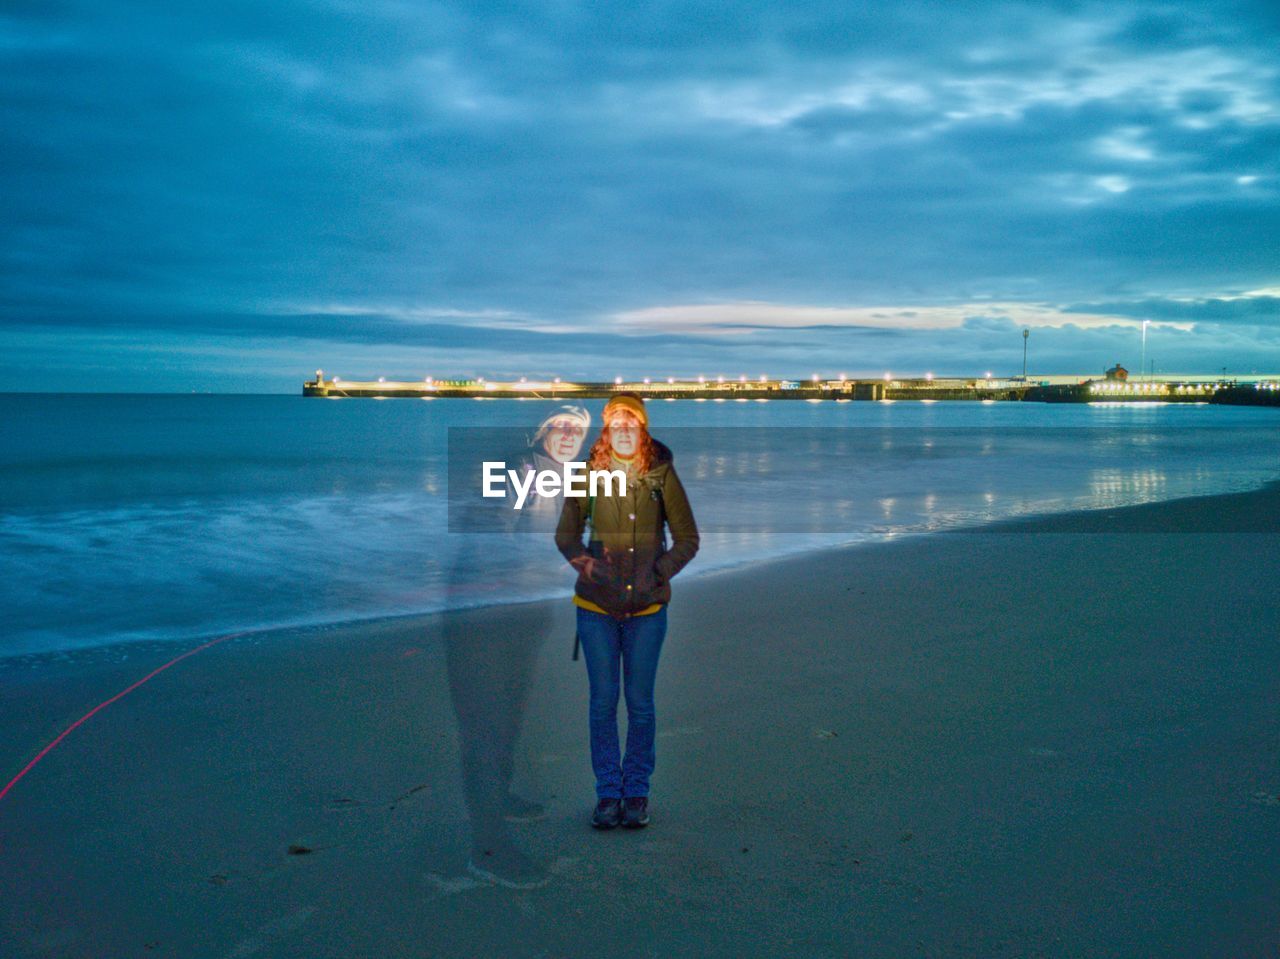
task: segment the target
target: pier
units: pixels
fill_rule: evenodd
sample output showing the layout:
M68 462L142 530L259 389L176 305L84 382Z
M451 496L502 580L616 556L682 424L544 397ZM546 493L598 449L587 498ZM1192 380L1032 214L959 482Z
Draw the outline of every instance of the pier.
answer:
M693 380L670 378L598 382L551 380L425 379L412 381L347 380L317 372L316 377L303 383L303 396L331 398L506 399L566 400L606 399L622 391L633 391L649 399L722 401L787 400L830 401L1013 401L1075 403L1209 403L1239 405L1280 405L1280 376L1233 379L1202 377L1159 378L1140 382L1109 377L1053 376L1027 378L955 377L797 379L704 377Z

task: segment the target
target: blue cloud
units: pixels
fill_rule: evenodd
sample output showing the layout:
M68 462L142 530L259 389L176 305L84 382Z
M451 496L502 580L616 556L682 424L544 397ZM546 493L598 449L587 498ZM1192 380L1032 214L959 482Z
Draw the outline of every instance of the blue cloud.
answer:
M1267 295L1255 295L1227 298L1177 299L1155 298L1123 302L1109 302L1082 304L1064 307L1064 312L1099 313L1156 321L1206 323L1220 324L1225 323L1263 326L1274 325L1280 318L1280 297Z
M24 330L127 332L141 347L182 330L241 346L256 337L439 349L474 364L485 350L571 357L574 337L608 358L619 343L592 333L616 313L671 305L751 300L823 306L911 308L976 300L1103 305L1117 317L1173 318L1181 303L1200 303L1195 319L1262 328L1276 320L1260 303L1239 307L1229 293L1274 286L1280 219L1280 75L1272 61L1280 26L1273 3L925 4L873 10L833 1L793 9L746 3L564 5L234 2L203 9L103 1L9 4L0 18L0 319L21 362ZM945 341L957 364L983 357L990 330L965 327L945 336L792 328L776 333L789 361L810 367L847 336L877 354L877 366ZM728 363L743 349L716 337L687 337L673 349ZM379 309L387 303L441 308L438 321L410 327ZM1094 347L1078 332L1053 356L1066 367L1094 363ZM1241 332L1233 359L1272 347ZM449 312L513 316L499 325L449 318ZM360 307L340 316L313 309L328 302Z

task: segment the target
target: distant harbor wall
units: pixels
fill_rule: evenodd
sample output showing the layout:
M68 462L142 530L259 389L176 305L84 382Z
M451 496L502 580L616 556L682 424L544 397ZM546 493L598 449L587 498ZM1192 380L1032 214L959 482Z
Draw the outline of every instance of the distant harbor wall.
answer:
M1093 381L1076 384L1054 384L1032 387L1023 398L1027 401L1057 403L1162 402L1167 403L1204 403L1224 405L1280 406L1280 382L1259 380L1251 383L1228 381L1123 382Z
M429 377L421 381L356 381L324 376L319 370L315 379L303 382L303 396L334 398L413 398L581 400L606 399L621 391L632 391L654 400L674 399L715 401L796 400L821 401L1021 401L1059 403L1140 402L1218 403L1236 405L1280 405L1280 379L1258 378L1251 382L1204 378L1138 382L1063 376L1036 379L950 378L799 380L740 379L594 382L544 381L437 380Z

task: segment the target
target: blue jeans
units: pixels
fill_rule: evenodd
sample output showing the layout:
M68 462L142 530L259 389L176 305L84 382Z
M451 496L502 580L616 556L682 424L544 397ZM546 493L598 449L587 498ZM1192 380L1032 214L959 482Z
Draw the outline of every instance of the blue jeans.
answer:
M598 798L642 797L649 795L649 780L655 765L655 730L654 686L659 657L667 626L667 610L665 605L659 612L620 620L578 607L577 612L578 633L588 674L590 690L589 727L592 764ZM620 761L617 711L620 688L620 663L627 710L628 726L625 758Z

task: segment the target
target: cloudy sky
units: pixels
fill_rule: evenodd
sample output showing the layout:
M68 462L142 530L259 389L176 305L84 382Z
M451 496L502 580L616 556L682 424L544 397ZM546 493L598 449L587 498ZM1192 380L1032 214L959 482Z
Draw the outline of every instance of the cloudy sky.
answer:
M1031 373L1096 372L1118 360L1137 369L1142 320L1156 371L1280 371L1280 5L1274 3L948 3L850 4L562 2L442 4L412 0L225 0L199 8L172 2L10 0L0 8L0 331L6 389L295 391L316 366L349 378L487 375L767 375L1021 372L1023 326L1030 327Z

